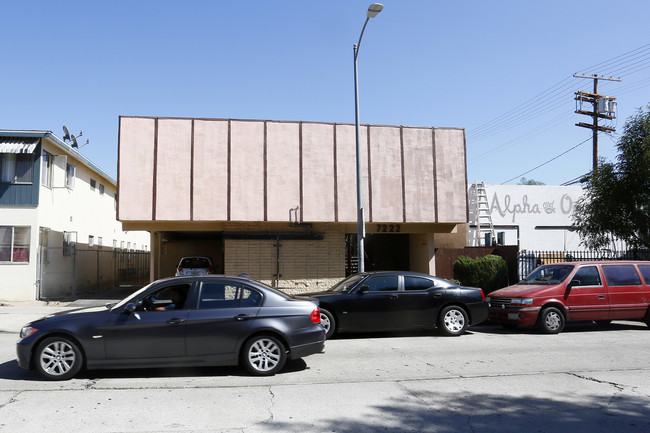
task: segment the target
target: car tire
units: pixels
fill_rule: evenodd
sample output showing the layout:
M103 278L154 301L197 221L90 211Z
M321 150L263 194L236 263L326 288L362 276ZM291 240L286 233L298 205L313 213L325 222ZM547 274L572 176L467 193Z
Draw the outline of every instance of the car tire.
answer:
M444 308L443 308L439 315L437 326L439 330L443 335L450 336L457 336L463 334L466 330L469 324L468 316L466 312L462 307L456 306L449 306Z
M326 339L330 338L334 335L336 328L336 320L331 312L325 309L320 308L320 314L321 324L326 332Z
M537 324L539 329L543 332L549 334L556 334L561 333L565 325L566 320L563 313L559 309L555 307L545 307L541 312Z
M34 365L39 374L43 377L49 380L67 380L75 376L81 369L83 365L83 354L75 342L68 338L60 336L46 338L38 344L34 353Z
M278 373L283 367L287 358L287 351L283 343L275 337L268 335L259 335L251 338L244 344L241 355L241 361L247 371L256 376L269 376Z

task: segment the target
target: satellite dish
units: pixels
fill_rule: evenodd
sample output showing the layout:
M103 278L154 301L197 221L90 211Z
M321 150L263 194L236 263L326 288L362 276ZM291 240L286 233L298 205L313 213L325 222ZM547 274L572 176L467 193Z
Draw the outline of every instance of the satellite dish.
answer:
M71 139L68 128L64 125L63 127L64 133L63 140L65 141L69 141Z
M78 148L78 145L75 135L71 135L72 145L70 145L74 148Z

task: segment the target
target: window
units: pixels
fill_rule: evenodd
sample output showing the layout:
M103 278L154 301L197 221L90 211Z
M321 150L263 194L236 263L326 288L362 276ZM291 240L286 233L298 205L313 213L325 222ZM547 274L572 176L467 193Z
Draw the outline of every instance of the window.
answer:
M95 241L94 242L94 237L93 235L89 235L88 242L88 246L90 247L94 247Z
M68 189L72 189L74 188L76 172L76 168L75 166L70 164L66 164L66 174L65 185Z
M33 154L19 154L7 153L5 154L0 154L0 181L4 183L33 183Z
M363 285L369 287L369 291L398 291L398 276L376 276L368 279Z
M650 285L650 265L639 265L639 270L640 270L644 280L646 284Z
M52 187L52 173L53 155L43 150L42 159L42 167L41 182L44 186L48 187Z
M19 263L29 263L30 234L30 227L0 226L0 262Z
M602 266L603 272L609 286L620 286L641 285L641 280L633 265L612 265L610 266Z
M90 179L90 187L91 191L95 191L96 189L96 181L94 179Z
M100 184L99 187L99 194L102 195L104 194L104 190L105 188L103 184Z
M580 281L579 286L598 286L602 285L599 273L597 267L593 266L589 266L587 267L583 267L578 270L572 279Z
M405 276L404 278L405 290L409 291L418 290L425 290L435 286L434 282L428 279L419 277Z
M177 284L175 285L167 286L138 301L136 305L136 310L140 311L167 310L177 310L186 308L185 302L190 289L189 284Z
M229 282L205 282L201 284L201 292L199 300L199 309L227 308L244 307L260 307L262 300L262 295L258 292L246 286L239 283Z

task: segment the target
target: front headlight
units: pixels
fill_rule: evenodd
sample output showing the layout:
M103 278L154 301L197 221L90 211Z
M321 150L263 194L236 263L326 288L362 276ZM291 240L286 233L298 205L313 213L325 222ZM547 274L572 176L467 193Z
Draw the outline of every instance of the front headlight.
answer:
M23 339L33 334L39 330L30 326L26 326L22 328L20 332L20 338Z
M533 304L533 298L512 298L511 300L511 304L513 305L526 306L532 306Z

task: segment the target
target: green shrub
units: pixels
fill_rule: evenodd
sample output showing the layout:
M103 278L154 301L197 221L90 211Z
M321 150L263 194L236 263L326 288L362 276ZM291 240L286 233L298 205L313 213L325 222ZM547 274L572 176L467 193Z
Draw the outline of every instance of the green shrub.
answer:
M507 266L505 261L502 257L494 255L489 255L475 259L465 256L461 256L453 265L454 278L460 281L463 286L481 287L486 294L505 286L507 279Z

